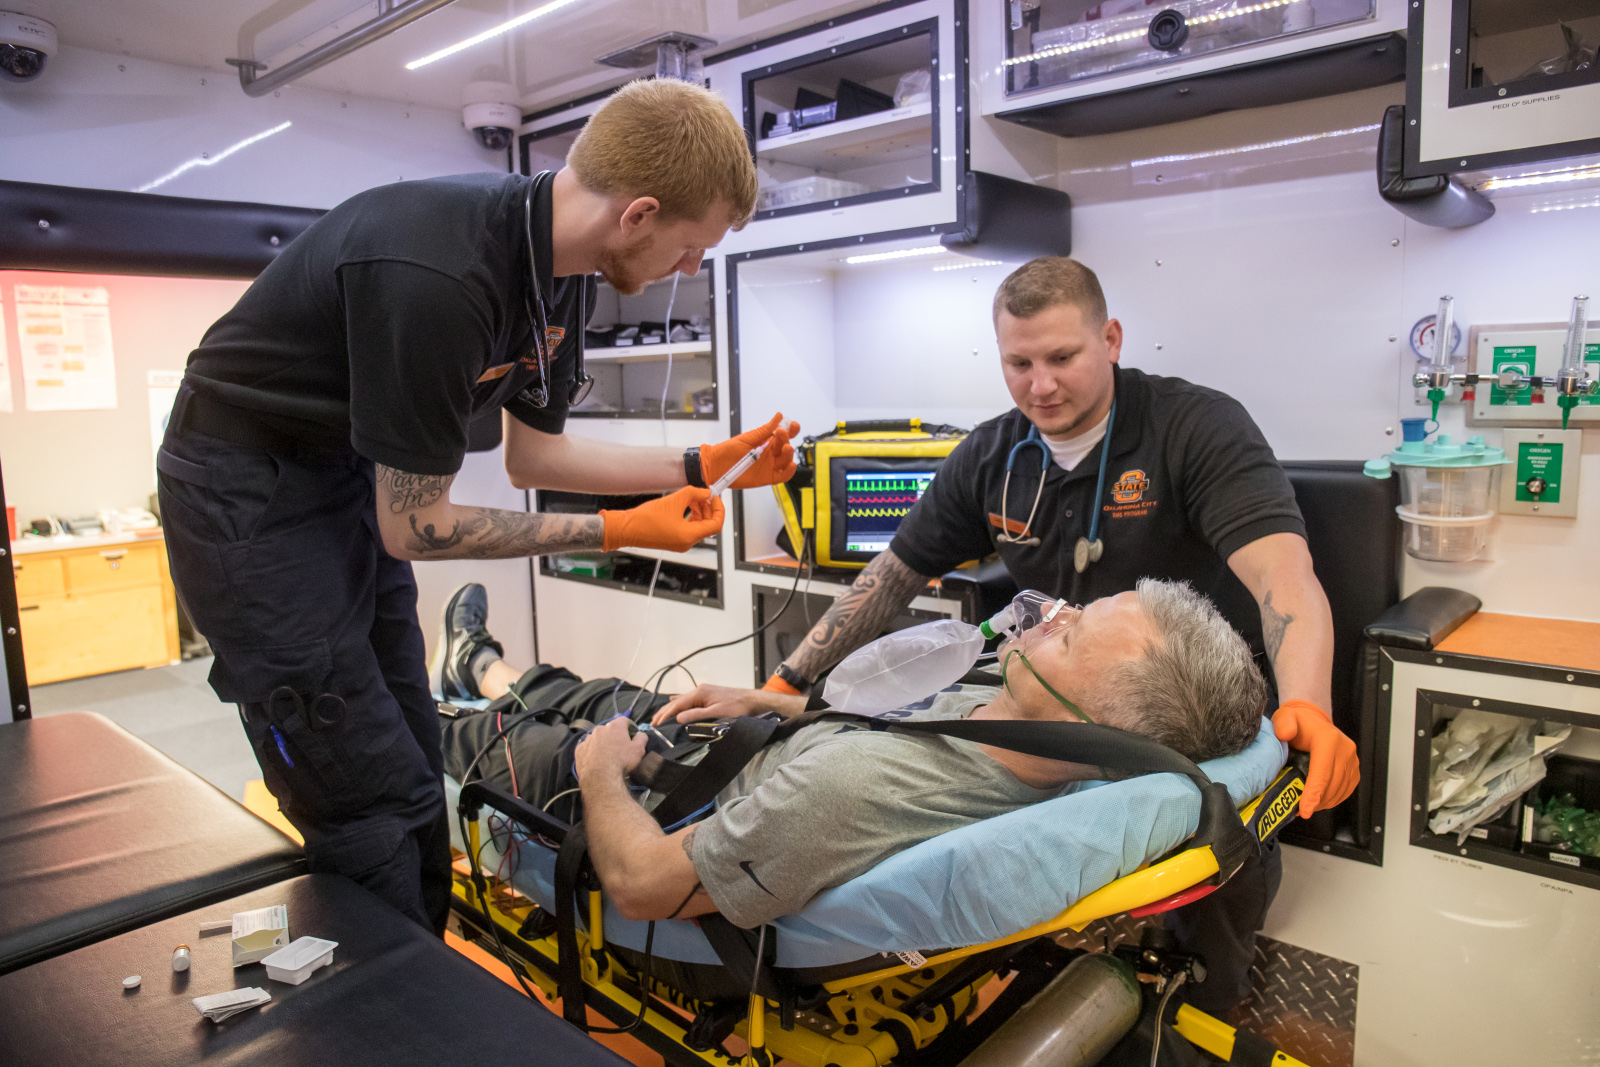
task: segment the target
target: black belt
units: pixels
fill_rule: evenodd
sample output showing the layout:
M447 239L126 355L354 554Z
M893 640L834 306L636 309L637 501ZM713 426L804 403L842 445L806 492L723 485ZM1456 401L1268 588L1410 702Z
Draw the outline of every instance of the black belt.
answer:
M306 431L298 432L259 413L215 400L185 385L180 392L174 411L173 421L179 431L192 431L234 444L276 453L337 452L352 450L348 439L337 436L338 432L327 427L302 422Z

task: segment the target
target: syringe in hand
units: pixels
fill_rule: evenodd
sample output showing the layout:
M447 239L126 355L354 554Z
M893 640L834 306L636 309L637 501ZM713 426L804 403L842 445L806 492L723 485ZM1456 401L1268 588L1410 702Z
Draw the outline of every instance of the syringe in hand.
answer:
M761 456L771 442L769 438L740 458L727 472L708 487L711 496L715 497L731 486L734 481L748 470Z
M726 472L708 487L710 498L716 498L727 489L759 459L771 442L769 438L743 456ZM684 514L685 519L690 516L690 510L686 508Z

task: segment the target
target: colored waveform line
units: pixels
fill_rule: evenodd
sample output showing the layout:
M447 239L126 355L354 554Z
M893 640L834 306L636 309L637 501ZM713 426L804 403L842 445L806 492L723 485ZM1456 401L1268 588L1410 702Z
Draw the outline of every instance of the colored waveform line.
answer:
M848 517L902 517L908 513L911 508L901 509L847 509Z
M918 499L918 495L902 496L885 496L874 494L867 494L849 493L846 500L850 503L885 504L898 503L915 503Z
M897 489L909 489L916 490L923 487L919 480L913 479L894 479L872 480L859 479L851 482L849 488L853 491L881 491Z

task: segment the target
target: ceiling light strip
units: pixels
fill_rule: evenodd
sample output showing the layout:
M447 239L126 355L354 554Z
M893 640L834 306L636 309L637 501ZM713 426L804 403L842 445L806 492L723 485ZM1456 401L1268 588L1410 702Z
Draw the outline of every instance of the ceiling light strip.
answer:
M887 261L948 252L942 245L935 245L906 249L857 255L848 257L843 261L847 264L860 264Z
M1145 37L1148 33L1148 27L1114 34L1101 38L1048 48L1026 55L1004 60L1002 66L1007 67L1061 56ZM1187 19L1189 25L1201 25L1239 17L1285 6L1305 0L1262 0L1264 2Z
M572 4L577 0L551 0L541 6L474 36L406 64L405 69L413 71L522 26L536 19Z

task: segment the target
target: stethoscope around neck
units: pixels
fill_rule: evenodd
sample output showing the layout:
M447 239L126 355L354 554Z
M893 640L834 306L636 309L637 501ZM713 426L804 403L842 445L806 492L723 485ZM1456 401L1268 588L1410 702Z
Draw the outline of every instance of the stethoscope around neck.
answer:
M541 381L526 390L526 395L536 408L545 408L549 403L553 357L548 335L548 310L538 278L532 231L532 201L534 192L541 182L550 179L552 172L545 171L531 178L525 193L524 216L529 268L529 284L524 293L524 302L534 334L534 345ZM578 333L573 380L569 388L568 406L575 406L586 398L594 383L594 378L586 372L583 333L587 325L587 281L580 278Z
M1042 541L1031 529L1041 498L1045 478L1052 456L1036 425L1030 424L1029 433L1011 447L1006 461L1001 504L1001 532L996 539L1002 543L1036 548ZM1090 506L1090 523L1087 537L1080 537L1074 545L1073 561L1076 573L1083 574L1090 563L1100 561L1104 552L1104 545L1099 536L1100 505L1103 495L1116 409L1114 398L1107 417L1105 433L1102 439L1096 487ZM1010 481L1019 453L1029 446L1037 447L1041 461L1034 501L1021 530L1013 535L1008 528L1009 520L1008 498Z

